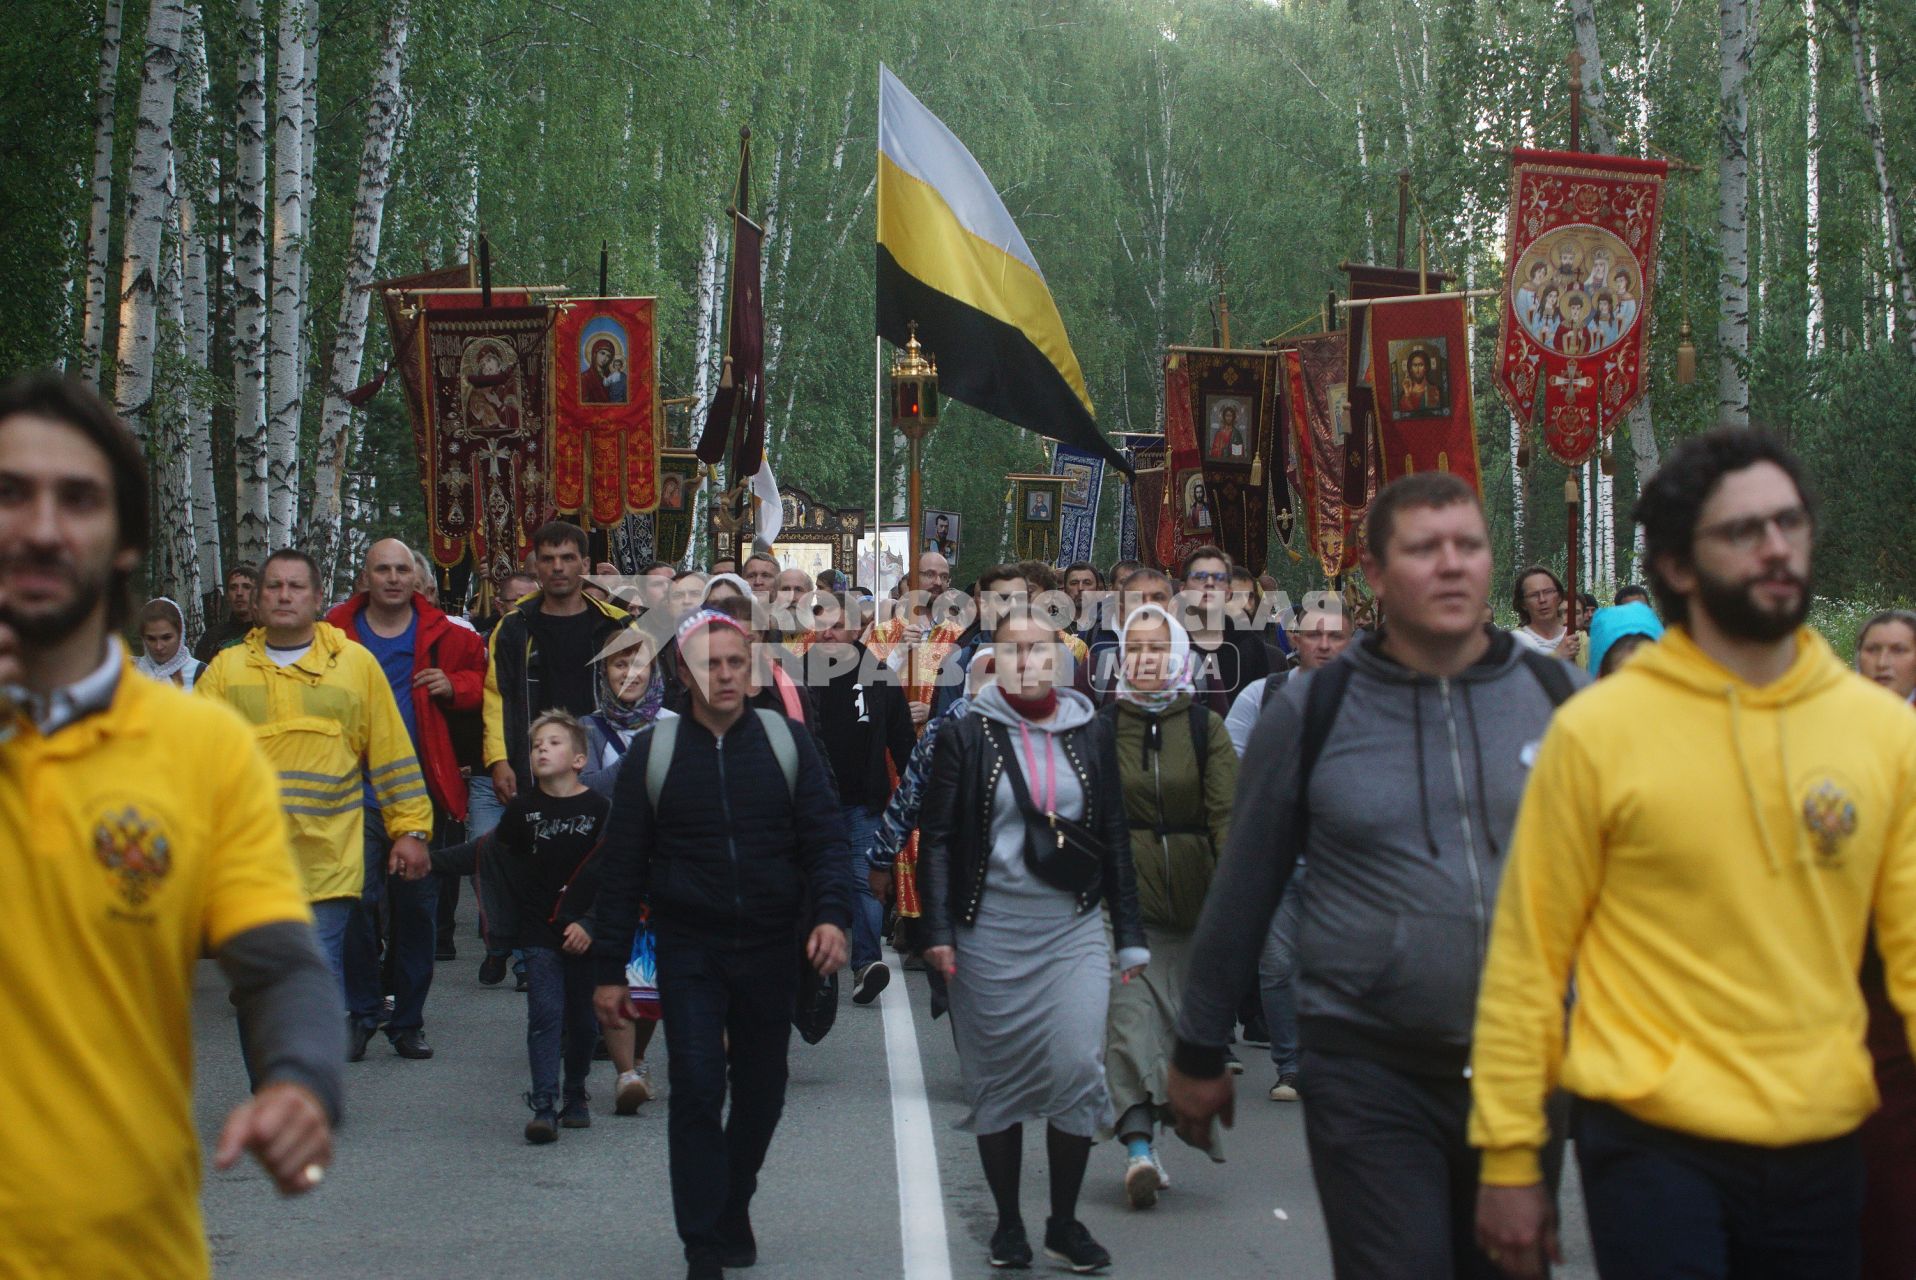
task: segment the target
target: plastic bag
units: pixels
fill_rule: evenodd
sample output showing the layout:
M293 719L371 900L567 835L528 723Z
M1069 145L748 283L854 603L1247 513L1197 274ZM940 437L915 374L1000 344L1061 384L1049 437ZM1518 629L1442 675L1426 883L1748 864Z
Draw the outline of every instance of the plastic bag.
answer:
M662 1015L658 986L655 935L649 923L649 915L643 912L634 934L632 949L626 970L631 999L639 1019L658 1020Z

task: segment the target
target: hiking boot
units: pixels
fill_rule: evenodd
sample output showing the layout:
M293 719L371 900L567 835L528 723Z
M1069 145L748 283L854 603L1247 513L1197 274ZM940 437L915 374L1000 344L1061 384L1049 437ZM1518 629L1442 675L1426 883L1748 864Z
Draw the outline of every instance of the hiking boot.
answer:
M1023 1224L1019 1223L1002 1224L995 1230L991 1240L989 1260L991 1267L998 1269L1029 1269L1034 1257Z
M536 1145L552 1144L558 1137L558 1116L549 1106L536 1111L533 1119L525 1125L524 1135L527 1142Z
M582 1096L570 1100L565 1103L559 1115L559 1123L563 1128L580 1129L591 1127L592 1121L587 1099Z
M1271 1101L1294 1102L1299 1100L1299 1094L1296 1086L1297 1072L1282 1073L1268 1093Z
M1047 1257L1078 1274L1091 1274L1109 1267L1112 1261L1110 1253L1094 1240L1082 1223L1074 1219L1062 1222L1048 1217L1044 1242L1044 1251Z
M641 1061L632 1071L622 1073L618 1078L615 1090L615 1114L626 1116L634 1115L643 1103L652 1100L653 1094L649 1066Z
M873 1002L890 982L890 968L882 961L874 961L855 973L851 999L855 1005L867 1005Z
M1148 1154L1129 1156L1124 1177L1124 1188L1127 1200L1131 1207L1137 1211L1155 1206L1161 1185L1159 1172Z

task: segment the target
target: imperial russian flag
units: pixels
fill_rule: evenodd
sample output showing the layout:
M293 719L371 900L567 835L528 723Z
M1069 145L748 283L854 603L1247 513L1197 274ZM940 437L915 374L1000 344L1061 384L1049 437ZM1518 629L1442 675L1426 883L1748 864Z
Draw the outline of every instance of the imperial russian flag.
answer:
M1081 370L1057 308L1035 258L983 170L953 133L881 65L877 170L877 334L904 347L913 321L921 344L937 359L941 391L955 399L1017 425L1102 457L1129 475L1130 467L1099 431Z

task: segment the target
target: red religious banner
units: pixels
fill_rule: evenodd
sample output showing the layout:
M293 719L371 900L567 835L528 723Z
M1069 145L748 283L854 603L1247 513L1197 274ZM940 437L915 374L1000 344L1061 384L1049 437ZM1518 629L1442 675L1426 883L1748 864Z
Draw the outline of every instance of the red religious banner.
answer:
M1356 549L1350 517L1343 498L1343 471L1349 416L1347 397L1348 332L1340 331L1296 340L1296 350L1285 354L1287 400L1290 404L1299 496L1303 500L1307 545L1318 558L1327 577L1334 577L1354 566Z
M1469 363L1469 337L1464 298L1410 299L1375 304L1366 308L1384 477L1387 482L1418 471L1451 471L1481 493Z
M423 392L416 360L408 358L415 342L419 308L412 297L422 291L465 288L473 283L473 269L467 262L376 282L370 287L378 292L388 324L390 343L414 431L415 446L422 472L426 455L423 410Z
M420 352L428 462L422 476L426 491L433 556L443 566L458 564L471 548L477 567L499 581L519 562L532 532L552 514L548 474L549 349L548 310L545 306L425 309L420 327Z
M1552 454L1568 465L1585 461L1643 391L1643 352L1655 279L1656 235L1666 162L1587 154L1518 150L1514 152L1500 351L1499 389L1521 424L1532 422L1541 403L1545 440Z
M1191 549L1217 541L1217 511L1207 492L1193 406L1191 373L1184 354L1173 351L1164 358L1165 384L1165 496L1158 509L1158 560L1167 572L1176 573L1184 557Z
M650 511L658 505L660 422L654 298L568 298L553 304L559 313L552 330L553 439L552 498L561 513L584 513L593 525L612 526L628 515Z
M1275 478L1272 439L1278 416L1282 373L1273 354L1263 349L1228 350L1172 347L1166 361L1178 361L1179 382L1188 401L1188 411L1180 417L1180 435L1187 424L1196 428L1194 439L1201 447L1198 468L1179 476L1178 494L1185 519L1180 530L1195 539L1192 545L1214 543L1255 574L1264 571L1268 541L1266 477ZM1173 381L1167 376L1167 396Z

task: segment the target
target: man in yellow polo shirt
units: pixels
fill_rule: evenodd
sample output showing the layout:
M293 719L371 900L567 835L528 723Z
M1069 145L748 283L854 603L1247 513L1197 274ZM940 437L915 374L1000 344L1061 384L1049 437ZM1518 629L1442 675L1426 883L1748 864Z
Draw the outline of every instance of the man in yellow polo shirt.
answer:
M124 619L127 584L147 545L147 479L140 446L92 391L44 374L0 389L0 885L0 937L5 939L8 977L0 991L0 1277L205 1277L210 1266L198 1209L200 1165L192 1113L191 1002L195 962L213 954L232 985L258 1089L230 1113L215 1158L223 1168L251 1149L284 1194L311 1190L329 1165L341 1070L340 1012L289 852L274 779L245 724L227 710L138 675L111 629Z

